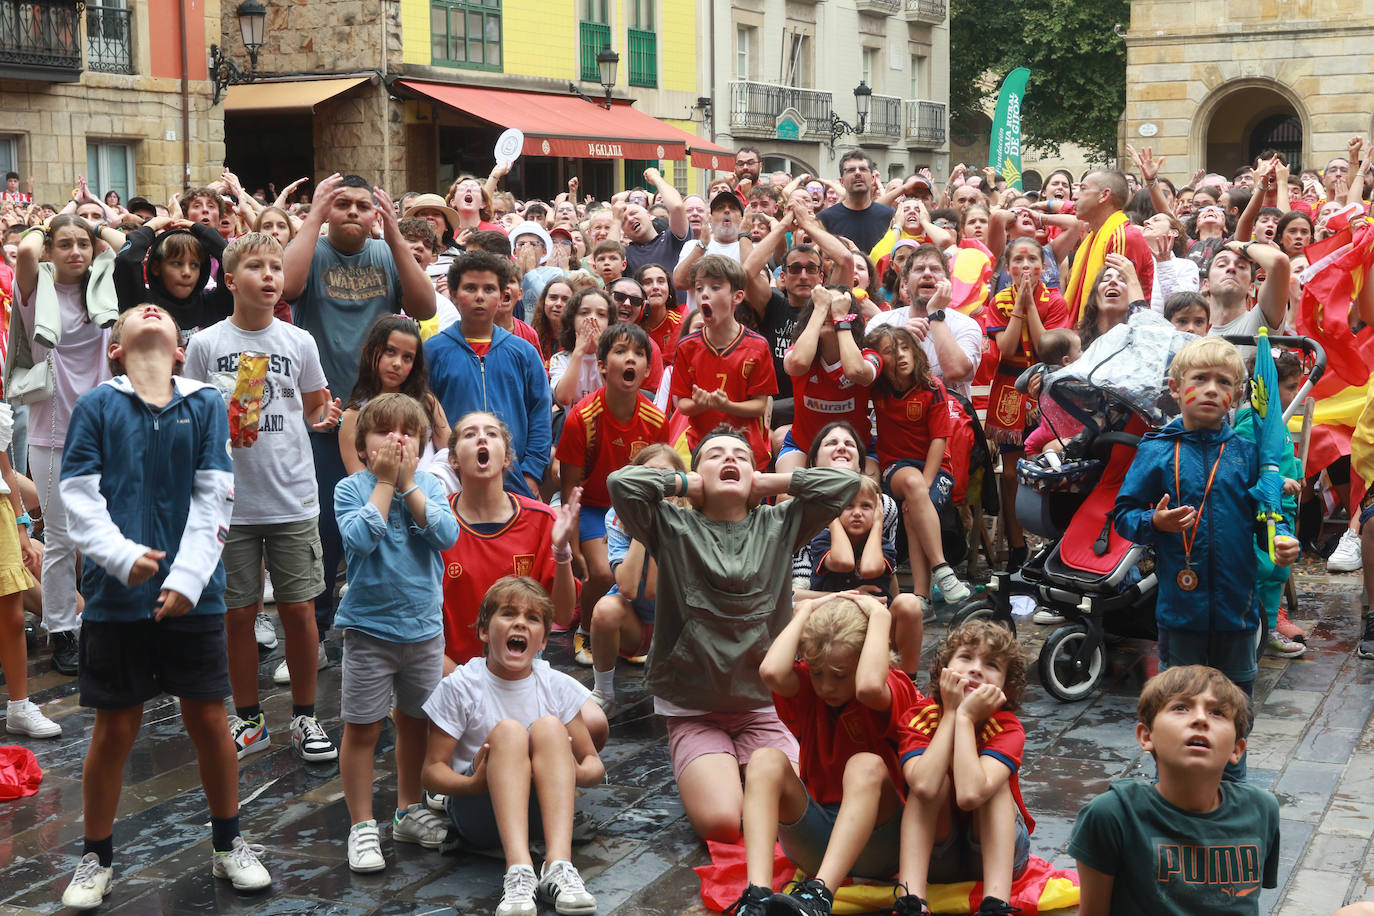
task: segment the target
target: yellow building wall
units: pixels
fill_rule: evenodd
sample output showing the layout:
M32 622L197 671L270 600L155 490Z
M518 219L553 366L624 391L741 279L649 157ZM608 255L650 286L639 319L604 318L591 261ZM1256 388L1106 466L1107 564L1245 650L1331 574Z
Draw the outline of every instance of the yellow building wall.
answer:
M426 66L431 64L430 19L430 0L401 0L400 14L402 37L402 63Z
M697 93L697 42L696 3L679 0L662 0L659 7L658 34L658 52L661 84L660 88L664 90ZM622 54L622 67L626 59ZM690 127L683 127L693 132Z
M577 78L577 17L574 0L507 0L502 5L502 39L503 61L501 72L512 75L568 80ZM402 56L403 63L425 66L431 66L430 0L401 0ZM463 72L463 68L454 67L455 74Z

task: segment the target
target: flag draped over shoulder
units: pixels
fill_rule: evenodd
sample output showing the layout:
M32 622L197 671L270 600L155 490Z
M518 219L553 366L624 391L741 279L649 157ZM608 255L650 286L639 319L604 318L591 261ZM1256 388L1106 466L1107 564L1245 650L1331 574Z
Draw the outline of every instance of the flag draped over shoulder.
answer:
M1366 222L1358 231L1352 232L1347 218L1340 221L1345 225L1335 235L1310 245L1306 249L1309 265L1298 278L1305 284L1295 322L1299 332L1317 340L1326 351L1329 369L1350 385L1366 385L1372 368L1362 352L1363 344L1374 335L1374 328L1363 328L1358 336L1352 332L1349 320L1350 304L1360 294L1368 269L1374 262L1374 223Z
M1075 254L1065 295L1069 310L1071 327L1076 327L1083 307L1091 292L1093 282L1106 263L1106 255L1111 252L1125 253L1126 249L1125 230L1130 220L1119 210L1112 213L1099 229L1085 236Z

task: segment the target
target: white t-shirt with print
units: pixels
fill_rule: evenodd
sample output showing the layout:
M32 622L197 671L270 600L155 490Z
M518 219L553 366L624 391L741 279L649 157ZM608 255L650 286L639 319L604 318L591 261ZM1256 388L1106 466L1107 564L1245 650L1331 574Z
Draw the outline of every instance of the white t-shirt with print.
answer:
M328 387L316 343L308 332L274 318L267 328L257 331L244 330L227 318L193 335L186 351L185 376L214 384L228 403L236 384L240 355L245 352L266 353L271 358L264 386L257 439L251 446L231 449L236 480L232 525L269 524L300 521L320 515L314 466L301 394Z

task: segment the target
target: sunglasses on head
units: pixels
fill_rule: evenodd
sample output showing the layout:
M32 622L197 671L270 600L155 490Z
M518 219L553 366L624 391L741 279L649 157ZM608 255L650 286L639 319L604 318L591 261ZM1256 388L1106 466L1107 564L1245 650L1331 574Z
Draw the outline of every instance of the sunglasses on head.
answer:
M642 307L645 301L645 297L632 294L622 291L612 291L611 295L618 303L629 303L636 307Z

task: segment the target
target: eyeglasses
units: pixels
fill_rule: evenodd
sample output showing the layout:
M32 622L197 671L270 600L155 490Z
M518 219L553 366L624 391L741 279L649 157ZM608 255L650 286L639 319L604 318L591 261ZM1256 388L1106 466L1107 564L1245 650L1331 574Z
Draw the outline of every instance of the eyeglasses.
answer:
M636 307L642 307L645 301L645 297L641 296L637 296L623 291L612 291L611 295L614 300L619 303L629 303Z
M786 266L786 272L793 275L799 275L803 273L810 274L820 274L820 266L813 264L804 264L794 263Z

